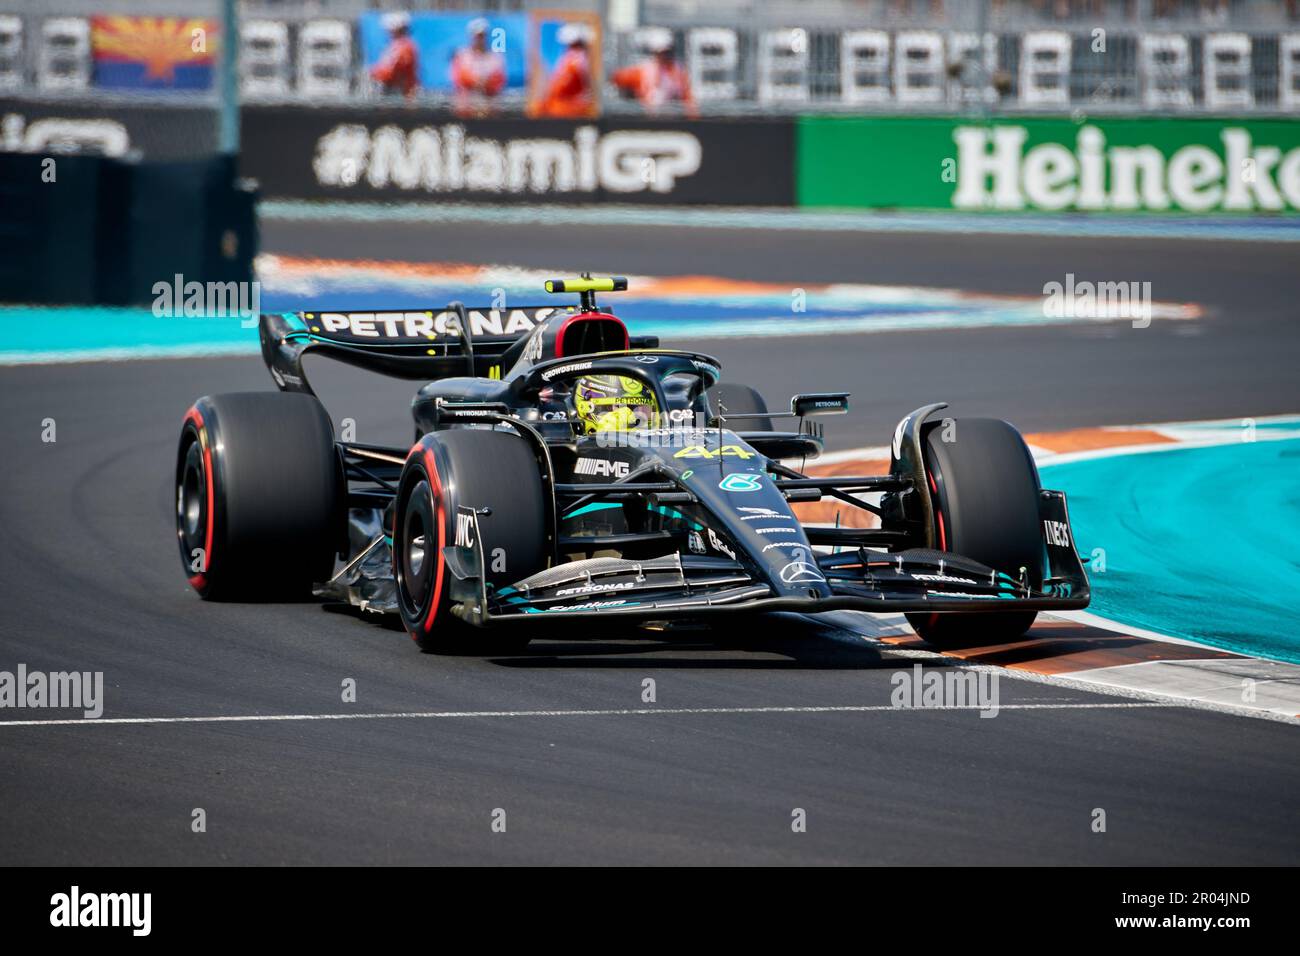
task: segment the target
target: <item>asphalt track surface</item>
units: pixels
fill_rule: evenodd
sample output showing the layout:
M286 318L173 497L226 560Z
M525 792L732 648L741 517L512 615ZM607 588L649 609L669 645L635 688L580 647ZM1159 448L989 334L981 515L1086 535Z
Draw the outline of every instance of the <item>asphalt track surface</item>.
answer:
M940 863L1290 864L1300 852L1300 775L1293 726L1180 707L1150 706L1046 683L1002 680L1000 716L984 720L972 711L890 710L891 675L913 663L898 651L789 615L663 635L610 630L579 640L555 631L518 656L481 659L422 656L404 634L311 604L205 605L186 586L176 560L170 475L180 415L199 393L271 386L257 359L247 357L0 369L0 521L1 669L105 671L107 717L442 713L369 719L0 727L0 859L7 863L75 864L212 863ZM708 231L528 230L268 224L263 231L268 251L305 255L495 262L657 274L704 273L805 283L836 280L902 282L1024 293L1065 277L1151 280L1156 298L1202 302L1213 314L1199 323L900 335L702 344L775 401L796 390L844 386L856 392L852 420L829 430L838 445L883 444L899 414L938 396L961 414L1001 414L1026 430L1295 411L1300 278L1292 250L1282 246L971 237L727 234ZM356 417L360 441L404 441L407 386L317 364L322 394L335 417ZM4 712L0 718L73 717L69 712ZM42 419L56 419L57 443L41 443ZM343 679L356 680L357 703L340 701ZM806 810L807 832L791 832L793 809ZM1106 810L1107 832L1091 832L1094 808ZM207 833L190 831L195 808L206 811ZM642 702L644 679L656 681L656 703ZM506 833L491 830L495 810L506 811Z

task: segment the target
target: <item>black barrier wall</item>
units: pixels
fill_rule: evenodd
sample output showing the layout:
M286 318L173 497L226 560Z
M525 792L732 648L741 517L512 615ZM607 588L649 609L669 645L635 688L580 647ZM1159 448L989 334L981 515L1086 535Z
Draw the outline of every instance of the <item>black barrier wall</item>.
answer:
M176 273L199 282L251 282L257 245L256 190L236 179L234 158L222 156L183 162L137 162L103 157L0 153L0 302L125 305L151 303L156 282L172 282Z
M696 121L616 118L585 122L514 119L464 119L407 108L364 110L344 108L310 109L246 105L242 110L242 173L257 179L266 198L523 202L592 202L792 206L794 199L794 121L788 118Z
M109 250L103 246L95 211L101 206L103 162L99 157L68 156L59 158L28 154L0 153L0 300L18 302L97 302L98 262Z

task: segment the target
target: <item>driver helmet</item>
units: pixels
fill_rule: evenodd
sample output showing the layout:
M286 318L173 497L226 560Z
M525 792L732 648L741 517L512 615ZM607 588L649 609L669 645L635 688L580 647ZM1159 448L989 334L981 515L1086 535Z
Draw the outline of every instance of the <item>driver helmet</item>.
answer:
M658 404L654 394L643 382L633 377L613 375L584 376L574 383L574 401L578 417L586 434L652 427L658 419Z

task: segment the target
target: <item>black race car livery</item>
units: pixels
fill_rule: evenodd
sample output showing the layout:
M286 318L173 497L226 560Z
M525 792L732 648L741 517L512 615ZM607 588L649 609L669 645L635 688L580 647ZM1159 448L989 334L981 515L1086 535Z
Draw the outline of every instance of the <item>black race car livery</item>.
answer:
M200 398L185 418L177 464L177 530L186 574L205 598L304 592L400 619L423 648L438 650L523 642L554 618L664 620L766 610L903 612L927 640L1001 640L1027 630L1036 612L1086 607L1090 586L1074 545L1063 493L1041 489L1033 460L1015 428L998 420L941 417L944 403L927 404L898 422L886 475L811 476L801 468L823 450L821 417L847 413L850 396L835 391L795 395L787 410L772 411L751 387L723 382L719 359L630 334L622 321L596 304L595 293L626 289L626 279L585 277L547 282L548 292L579 297L561 305L468 309L457 303L432 311L276 313L260 317L262 353L279 391ZM424 382L413 400L414 443L406 448L338 441L302 367L311 352L384 374ZM795 514L798 503L824 501L870 516L865 522L809 524Z

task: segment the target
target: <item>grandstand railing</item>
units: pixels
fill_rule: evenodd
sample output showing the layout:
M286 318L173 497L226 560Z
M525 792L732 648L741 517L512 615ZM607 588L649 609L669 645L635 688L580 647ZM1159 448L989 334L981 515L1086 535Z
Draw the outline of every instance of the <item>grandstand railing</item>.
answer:
M1300 2L1256 0L1100 0L938 3L922 0L823 0L816 2L642 0L640 25L608 19L603 52L607 72L643 58L647 27L668 27L691 74L702 114L998 112L1300 114ZM527 0L473 2L322 0L310 4L261 0L241 5L240 65L242 98L260 102L369 102L379 97L360 58L355 17L366 9L525 10L542 4ZM113 102L124 94L96 88L91 59L88 18L99 12L189 16L185 0L0 0L0 97ZM211 102L214 92L149 93L154 101ZM606 89L603 104L609 112L638 112L641 106ZM445 105L445 95L424 91L415 101L416 108ZM498 102L503 115L522 110L523 96L516 94ZM545 6L592 6L572 0Z

